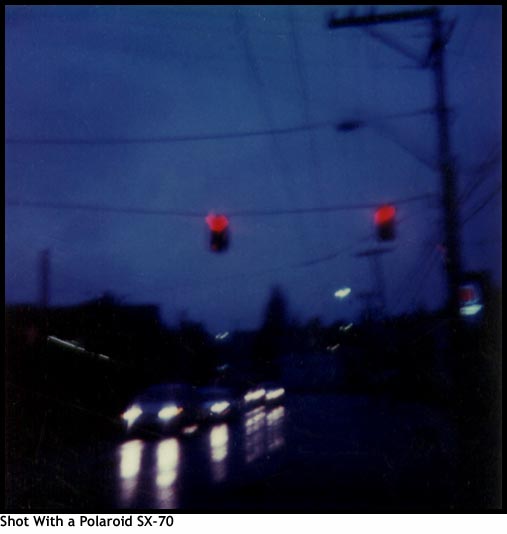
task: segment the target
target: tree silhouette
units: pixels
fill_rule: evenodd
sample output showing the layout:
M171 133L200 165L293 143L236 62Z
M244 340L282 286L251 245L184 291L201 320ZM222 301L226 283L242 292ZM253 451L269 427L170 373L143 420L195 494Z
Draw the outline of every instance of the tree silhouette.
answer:
M273 287L267 304L265 310L263 321L256 338L254 348L254 365L257 372L265 379L274 379L279 378L280 373L278 363L278 359L283 351L286 334L288 326L287 300L281 289L277 286Z

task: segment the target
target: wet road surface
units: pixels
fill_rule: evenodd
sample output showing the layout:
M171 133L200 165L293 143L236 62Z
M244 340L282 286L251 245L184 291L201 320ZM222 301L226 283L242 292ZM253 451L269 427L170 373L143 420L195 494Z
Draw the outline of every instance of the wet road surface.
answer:
M149 439L126 436L110 439L92 436L71 442L48 430L40 440L35 456L14 458L8 465L7 505L16 509L49 510L174 509L234 511L306 511L451 509L455 487L455 441L451 425L434 409L416 403L394 403L382 397L325 394L288 394L283 405L258 407L234 421L188 430L186 434Z

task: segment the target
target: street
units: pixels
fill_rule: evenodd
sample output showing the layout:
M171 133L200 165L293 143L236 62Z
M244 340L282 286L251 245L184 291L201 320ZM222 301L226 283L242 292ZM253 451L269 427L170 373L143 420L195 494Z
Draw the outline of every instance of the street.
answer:
M327 510L331 511L448 508L452 506L453 456L455 444L451 428L438 412L419 404L394 403L380 397L327 394L289 394L284 406L257 408L236 421L200 429L189 429L187 434L142 440L134 437L98 439L91 434L71 444L46 429L34 458L17 458L8 472L8 506L22 509L71 510L140 509L239 510Z

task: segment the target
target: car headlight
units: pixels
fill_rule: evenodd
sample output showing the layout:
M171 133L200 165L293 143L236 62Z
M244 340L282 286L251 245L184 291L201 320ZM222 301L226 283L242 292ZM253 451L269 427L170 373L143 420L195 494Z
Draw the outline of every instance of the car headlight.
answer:
M163 420L167 421L173 418L182 412L183 410L182 408L174 405L167 405L169 406L164 406L158 413L158 417Z
M244 400L247 402L258 400L264 397L266 392L263 388L259 388L259 389L251 391L250 391L244 395Z
M266 400L274 400L283 396L285 392L284 388L280 388L272 390L271 390L266 393Z
M122 418L127 422L128 426L131 426L135 421L143 412L139 405L134 405L129 408L122 414Z
M212 404L209 408L210 411L215 414L220 414L222 413L229 408L230 404L229 402L225 401L219 401L221 402L216 402Z

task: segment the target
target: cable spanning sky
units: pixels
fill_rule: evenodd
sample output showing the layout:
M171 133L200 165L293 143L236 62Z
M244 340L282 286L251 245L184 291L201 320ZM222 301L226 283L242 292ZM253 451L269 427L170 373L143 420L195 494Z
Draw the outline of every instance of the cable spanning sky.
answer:
M164 321L173 325L184 313L214 331L258 327L272 287L278 284L284 290L292 317L302 320L320 316L324 322L355 318L363 305L359 295L374 288L368 262L357 253L377 246L373 224L374 205L399 201L397 238L382 257L389 313L441 306L445 295L441 245L443 236L432 72L419 66L430 45L430 28L425 22L393 24L370 31L358 28L328 29L328 15L367 14L370 6L10 6L6 8L6 299L8 303L39 301L39 254L49 248L51 260L51 305L75 304L111 291L128 303L159 303ZM446 61L453 151L458 162L463 263L466 270L486 269L501 284L501 6L443 6L442 13L448 38ZM204 215L211 212L229 214L231 247L224 255L210 252ZM340 287L351 287L350 297L338 301L333 295ZM375 6L377 12L401 11L409 6Z

